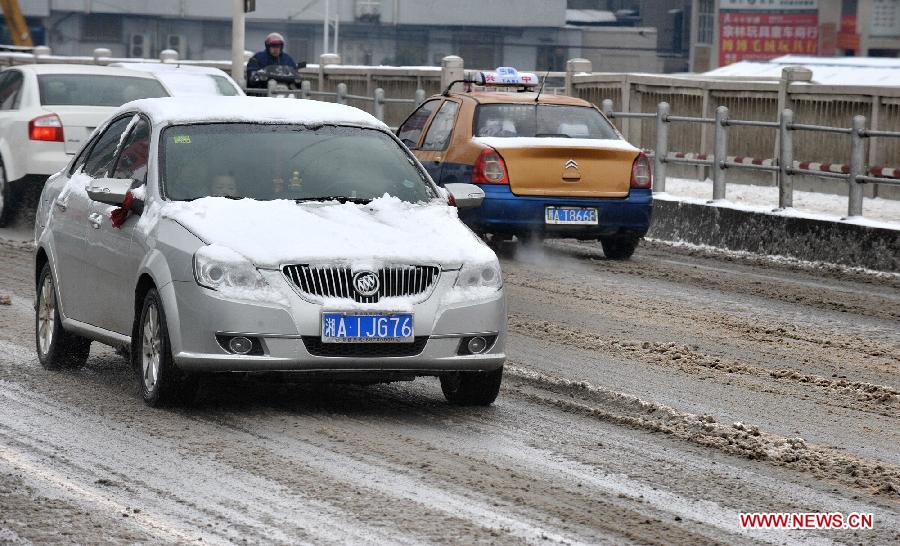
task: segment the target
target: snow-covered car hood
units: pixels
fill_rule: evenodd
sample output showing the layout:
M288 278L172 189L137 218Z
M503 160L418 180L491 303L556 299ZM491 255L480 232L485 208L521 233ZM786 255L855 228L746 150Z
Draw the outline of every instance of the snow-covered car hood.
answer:
M438 202L423 204L410 204L393 197L384 196L366 205L331 202L258 201L249 199L235 200L217 197L210 197L188 202L167 202L161 210L162 217L174 220L208 243L227 247L239 253L261 268L274 268L293 263L397 263L406 264L431 263L454 267L464 263L484 263L496 260L494 252L459 220L456 209Z

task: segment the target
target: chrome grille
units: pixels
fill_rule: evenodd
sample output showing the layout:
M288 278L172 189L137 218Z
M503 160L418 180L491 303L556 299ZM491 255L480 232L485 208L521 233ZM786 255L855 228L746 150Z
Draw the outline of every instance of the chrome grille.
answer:
M307 264L285 265L282 272L303 294L316 298L336 298L351 299L360 303L376 303L382 298L391 297L424 296L433 288L440 274L440 268L435 266L412 265L386 267L376 271L380 284L378 292L370 296L364 296L358 293L353 285L354 270L349 267L319 266Z

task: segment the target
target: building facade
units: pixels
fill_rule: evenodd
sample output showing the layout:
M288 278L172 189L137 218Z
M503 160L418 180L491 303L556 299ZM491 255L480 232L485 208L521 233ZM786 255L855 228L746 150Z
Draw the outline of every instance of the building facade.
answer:
M900 57L900 0L693 0L690 44L690 69L695 72L702 72L743 60L764 60L787 55Z

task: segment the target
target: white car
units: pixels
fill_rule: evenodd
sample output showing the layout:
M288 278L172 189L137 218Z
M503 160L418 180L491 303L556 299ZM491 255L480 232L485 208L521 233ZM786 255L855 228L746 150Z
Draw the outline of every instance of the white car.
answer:
M46 182L35 221L36 341L39 360L48 369L85 365L92 340L129 349L145 401L152 405L192 396L198 372L304 372L363 382L410 380L417 376L438 376L448 402L489 405L499 392L505 358L506 304L499 263L493 251L459 220L456 208L479 206L485 193L471 183L436 186L420 163L383 123L356 108L316 101L241 97L173 97L128 103L103 126L68 167Z
M114 63L108 66L125 68L150 73L156 76L166 87L172 96L202 96L206 95L219 96L241 96L245 95L244 91L228 74L217 68L171 63L145 62L147 63Z
M64 167L96 128L124 103L137 99L169 96L169 92L153 75L119 68L85 65L41 65L14 66L0 72L0 228L9 221L16 205L16 197L23 191L41 188L48 176Z

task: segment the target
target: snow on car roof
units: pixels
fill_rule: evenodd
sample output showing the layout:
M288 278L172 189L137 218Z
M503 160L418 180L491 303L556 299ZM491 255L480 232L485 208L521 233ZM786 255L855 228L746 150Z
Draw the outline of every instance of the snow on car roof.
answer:
M145 72L140 72L124 68L78 64L34 64L32 65L17 65L14 67L6 68L6 70L13 68L27 70L39 74L76 74L99 75L113 75L155 79L152 75Z
M155 124L197 123L210 122L281 123L293 123L305 125L337 124L362 126L385 130L390 130L387 126L372 115L353 107L320 101L300 99L237 96L233 97L200 96L144 99L133 101L122 106L120 112L139 110L147 114Z

